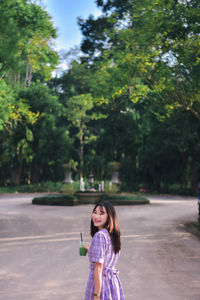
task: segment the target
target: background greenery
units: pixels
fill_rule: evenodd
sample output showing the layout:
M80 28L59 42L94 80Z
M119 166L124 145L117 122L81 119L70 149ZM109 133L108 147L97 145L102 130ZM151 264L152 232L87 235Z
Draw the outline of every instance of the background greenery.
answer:
M199 80L200 68L199 1L153 0L95 1L102 10L102 15L96 19L91 16L85 20L79 18L78 22L83 35L81 52L73 50L69 53L61 56L54 50L53 43L56 33L52 20L44 8L32 1L24 0L0 1L0 178L0 185L5 187L10 186L38 184L45 181L62 182L66 170L73 171L73 179L78 180L80 176L87 178L91 170L95 175L96 180L110 180L113 171L119 171L122 190L135 191L144 188L149 191L166 192L196 193L196 186L200 176L200 99ZM52 75L61 60L68 62L69 66L58 78Z

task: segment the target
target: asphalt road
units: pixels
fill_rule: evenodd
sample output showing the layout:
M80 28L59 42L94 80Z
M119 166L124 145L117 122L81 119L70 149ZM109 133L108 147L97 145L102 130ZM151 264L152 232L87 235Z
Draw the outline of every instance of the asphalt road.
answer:
M31 205L32 194L28 194L20 195L0 195L0 300L75 300L84 299L84 293L89 271L88 258L78 256L79 238L80 232L83 232L84 239L89 241L89 227L92 205L69 207L59 207ZM151 205L143 206L116 206L120 224L122 237L122 248L120 260L117 266L120 271L120 278L124 288L127 300L200 300L200 240L186 230L184 223L197 221L197 202L196 198L170 197L154 197L150 195Z

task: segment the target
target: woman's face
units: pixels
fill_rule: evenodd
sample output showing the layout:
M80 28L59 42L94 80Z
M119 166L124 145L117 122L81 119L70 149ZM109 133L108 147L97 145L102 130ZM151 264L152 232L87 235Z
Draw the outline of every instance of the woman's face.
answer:
M92 218L93 222L95 227L98 227L99 230L103 229L106 222L107 222L108 216L108 215L106 211L105 207L103 207L97 206L95 210L93 211Z

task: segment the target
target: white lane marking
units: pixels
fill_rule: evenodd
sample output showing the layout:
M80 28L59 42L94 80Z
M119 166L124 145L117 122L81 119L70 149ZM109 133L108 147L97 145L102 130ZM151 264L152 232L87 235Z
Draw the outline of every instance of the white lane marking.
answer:
M73 238L64 238L56 239L40 240L34 240L34 245L44 243L60 242L76 240L78 241L81 239L77 237L75 238L71 237ZM19 242L15 241L17 242L14 242L4 243L3 246L8 247L12 246L33 245L33 241L27 241L24 245L23 241ZM1 248L0 251L2 250Z
M32 240L45 239L52 238L55 240L54 238L56 237L70 235L80 235L80 232L66 232L64 233L58 233L45 235L27 236L16 237L4 238L0 238L0 242L8 242L21 241ZM170 234L143 234L125 235L120 236L123 238L141 238L156 237L162 236L162 237L166 236L170 236L173 235L181 237L186 236L191 236L191 234L187 232L174 232ZM79 237L78 237L74 239L79 239Z
M73 235L77 234L80 235L80 232L69 232L67 233L58 233L46 235L27 236L18 237L4 238L0 238L0 242L19 241L28 240L40 239L51 238L58 236Z
M31 245L35 244L33 245L44 243L66 242L69 241L79 241L80 239L79 234L81 233L77 232L71 232L67 233L57 233L49 235L31 236L18 237L10 238L2 238L0 239L1 245L0 251L5 251L3 250L7 247L18 246ZM166 237L170 237L174 236L178 237L182 239L189 238L190 234L186 232L175 232L166 235L158 234L134 235L123 235L120 237L125 238L133 238L136 242L151 243L161 241L166 241ZM63 237L67 235L79 235L76 237ZM85 239L87 242L89 239L87 236Z

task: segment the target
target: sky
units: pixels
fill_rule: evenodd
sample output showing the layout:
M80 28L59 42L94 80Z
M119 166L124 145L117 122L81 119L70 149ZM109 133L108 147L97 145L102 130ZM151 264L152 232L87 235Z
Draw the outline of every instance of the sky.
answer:
M55 42L55 47L57 51L63 49L68 50L73 47L80 45L81 40L82 36L81 32L77 23L77 17L82 17L85 19L91 14L96 17L101 14L100 8L99 10L96 5L95 0L43 0L42 3L44 3L45 7L48 12L52 17L53 23L55 28L57 28L58 37Z

